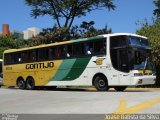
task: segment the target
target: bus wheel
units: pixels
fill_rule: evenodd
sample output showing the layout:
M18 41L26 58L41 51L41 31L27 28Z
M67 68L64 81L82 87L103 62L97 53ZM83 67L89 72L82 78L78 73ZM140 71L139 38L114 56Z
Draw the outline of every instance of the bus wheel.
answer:
M117 91L123 91L128 87L126 86L117 86L113 88Z
M23 78L19 78L17 81L17 85L19 88L20 89L25 89L26 88L25 81L24 82Z
M35 83L33 78L32 77L28 77L30 78L27 78L26 83L26 89L31 90L33 90L35 87Z
M110 88L108 86L107 79L105 77L100 75L101 76L96 76L94 80L94 84L95 88L99 91L106 91Z

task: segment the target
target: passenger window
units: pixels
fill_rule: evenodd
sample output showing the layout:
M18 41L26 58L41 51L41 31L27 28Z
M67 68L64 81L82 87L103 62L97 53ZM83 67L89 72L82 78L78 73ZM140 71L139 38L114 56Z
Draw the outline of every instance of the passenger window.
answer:
M5 65L8 65L12 63L11 59L12 61L11 54L5 54L4 57L5 57L4 62Z
M95 41L94 44L94 53L97 54L102 54L100 53L104 54L106 49L106 44L105 46L104 41Z
M27 51L25 51L21 53L21 58L23 63L28 61L28 55Z
M28 59L30 63L31 62L38 60L37 59L37 57L36 50L31 50L33 51L29 51Z
M73 45L73 56L80 56L85 55L85 50L84 52L85 48L84 50L84 44L82 43L76 43L74 44Z
M73 52L72 45L68 45L67 48L67 57L72 57L73 56Z
M93 54L94 50L93 52L93 42L89 42L85 43L85 55L89 55Z
M106 54L106 42L103 40L99 41L95 41L94 44L94 54Z
M15 64L20 63L22 59L21 58L21 54L19 53L14 53L12 54L13 60L14 65Z
M43 60L48 60L49 58L48 53L48 49L46 48L41 48L43 49L39 49L38 52L38 60L42 61Z
M55 49L56 48L53 47L49 48L49 59L51 60L55 59L55 55L54 51L55 53Z

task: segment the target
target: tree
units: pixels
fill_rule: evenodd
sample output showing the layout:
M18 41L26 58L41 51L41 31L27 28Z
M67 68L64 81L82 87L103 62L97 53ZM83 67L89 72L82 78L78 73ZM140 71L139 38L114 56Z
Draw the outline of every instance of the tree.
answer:
M157 1L154 1L155 6L158 7L154 10L154 14L155 16L156 14L157 18L160 18L160 0L155 0Z
M152 54L153 60L156 64L157 79L157 83L156 83L160 88L160 19L158 19L152 22L154 23L151 25L149 25L147 21L144 23L142 25L141 29L137 30L137 34L142 35L148 37L149 40L152 48Z
M21 40L17 40L13 37L15 36L4 36L0 35L0 58L4 57L3 56L4 49L5 50L10 49L14 49L18 48L23 47L25 46L25 42Z
M102 29L98 29L94 28L94 21L86 22L85 21L79 26L72 26L70 30L69 30L67 34L65 34L63 33L67 30L66 29L65 27L60 27L62 28L57 27L57 25L53 25L55 26L52 28L43 29L43 30L38 36L34 37L29 40L28 41L28 46L34 46L44 44L49 44L51 43L64 41L74 39L89 37L96 36L102 34L107 34L112 32L112 30L107 28L107 25L106 27Z
M72 25L75 18L76 17L80 17L84 16L89 12L99 9L106 8L109 10L113 10L115 9L115 5L113 4L112 0L25 0L25 1L27 5L32 7L31 14L31 16L36 18L39 16L49 15L50 16L54 19L55 19L59 28L66 28L66 32L68 32L71 28ZM65 22L63 23L59 20L64 19Z

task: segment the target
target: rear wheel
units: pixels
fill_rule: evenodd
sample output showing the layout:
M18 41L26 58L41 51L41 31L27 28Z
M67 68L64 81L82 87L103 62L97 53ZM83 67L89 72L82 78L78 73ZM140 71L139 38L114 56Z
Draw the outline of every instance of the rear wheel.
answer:
M94 85L98 92L99 91L107 91L109 89L107 79L103 76L99 75L101 76L96 76L94 80Z
M17 81L17 85L19 88L20 89L25 89L26 88L25 81L24 82L23 78L19 78Z
M117 91L123 91L128 87L126 86L117 86L113 88Z
M26 89L31 90L33 90L35 87L35 82L33 78L32 77L28 77L30 78L27 78L26 83Z

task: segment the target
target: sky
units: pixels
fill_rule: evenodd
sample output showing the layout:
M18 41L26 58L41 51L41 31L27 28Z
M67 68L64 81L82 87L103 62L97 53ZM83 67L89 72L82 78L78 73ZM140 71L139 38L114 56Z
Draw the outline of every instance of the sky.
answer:
M101 10L97 10L87 14L87 16L75 19L74 24L78 24L84 22L82 21L87 21L87 22L91 21L95 21L95 27L99 29L104 28L107 24L108 28L111 28L114 33L120 32L135 33L138 28L139 30L140 26L141 25L136 25L136 22L139 21L143 22L145 18L146 20L147 18L150 23L153 16L153 11L155 8L154 3L153 5L153 0L113 0L114 4L118 7L113 11L109 11L106 9ZM25 4L24 0L1 0L0 3L0 31L2 31L2 24L9 24L10 26L10 31L17 30L17 31L21 31L25 30L30 27L34 27L43 28L52 27L56 21L54 20L49 16L45 16L39 17L36 19L32 18L30 15L31 8Z

